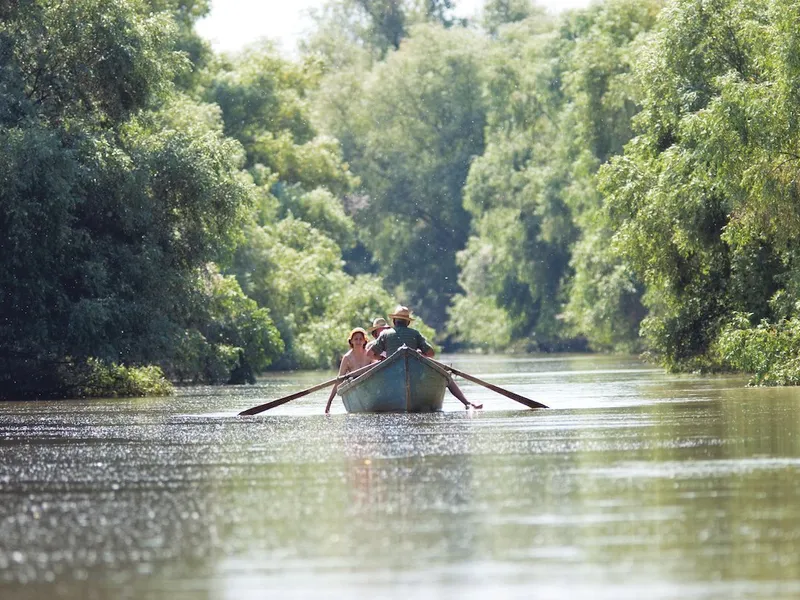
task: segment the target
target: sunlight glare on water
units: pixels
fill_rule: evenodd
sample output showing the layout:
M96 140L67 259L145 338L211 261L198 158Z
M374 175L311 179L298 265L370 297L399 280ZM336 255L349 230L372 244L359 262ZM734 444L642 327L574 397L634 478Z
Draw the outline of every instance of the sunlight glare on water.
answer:
M244 388L186 388L176 398L4 404L0 433L0 598L27 599L209 598L508 598L796 598L800 591L800 389L748 389L743 378L671 376L632 359L584 356L536 357L445 357L445 363L549 405L551 409L534 411L464 380L458 382L471 401L484 404L484 411L467 411L453 398L446 399L444 413L429 415L347 415L337 398L332 415L323 416L326 389L257 416L242 418L236 412L330 379L330 372L272 374Z

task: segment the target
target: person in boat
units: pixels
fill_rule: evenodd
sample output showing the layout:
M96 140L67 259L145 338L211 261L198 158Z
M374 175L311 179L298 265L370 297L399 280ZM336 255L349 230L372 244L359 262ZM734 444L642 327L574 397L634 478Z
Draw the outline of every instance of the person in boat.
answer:
M390 356L404 345L419 352L428 358L432 358L435 354L434 349L420 332L410 327L410 323L413 319L410 310L404 306L398 306L393 313L389 315L394 327L383 330L374 341L367 344L367 352L371 353L372 357L381 360L381 353ZM477 405L470 403L452 378L448 377L448 390L467 407L472 406L477 408Z
M388 324L384 318L378 317L373 320L372 325L368 330L373 339L377 339L382 331L390 328ZM386 358L386 353L385 351L380 354L379 360L382 360Z
M434 349L419 331L410 327L410 323L414 318L408 308L404 306L397 306L394 313L388 315L394 326L383 330L377 338L367 346L367 351L371 353L374 358L379 360L380 355L385 352L386 356L390 356L404 345L428 357L434 357Z
M341 376L369 365L377 361L366 351L367 341L367 333L363 328L359 327L351 330L348 339L348 344L351 348L343 357L340 364L338 375ZM326 406L325 413L329 413L330 407L338 389L338 382L333 387Z
M375 362L374 358L368 354L366 349L367 343L367 332L361 327L352 329L348 337L348 344L351 348L344 356L340 364L339 375L344 375Z

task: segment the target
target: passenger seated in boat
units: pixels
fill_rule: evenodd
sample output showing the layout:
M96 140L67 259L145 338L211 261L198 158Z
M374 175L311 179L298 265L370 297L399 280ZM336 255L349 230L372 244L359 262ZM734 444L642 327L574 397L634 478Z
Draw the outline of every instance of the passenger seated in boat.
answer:
M348 337L348 342L350 349L344 356L340 364L339 375L343 375L368 365L376 361L366 350L367 342L367 333L364 329L359 327L352 330Z
M374 358L379 360L381 353L385 352L386 356L390 356L404 345L419 352L425 356L431 357L435 354L433 348L419 331L410 327L410 323L414 318L408 308L404 306L397 306L393 314L388 315L393 324L393 328L389 328L381 332L377 339L367 345L367 350Z
M410 323L413 318L409 309L404 306L398 306L393 313L388 316L392 320L394 327L383 330L375 340L367 345L367 352L377 359L382 360L381 355L390 356L404 345L419 352L427 357L432 358L436 352L420 332L410 327ZM452 378L448 378L448 390L468 408L470 403Z
M362 327L352 329L348 337L348 342L350 349L343 357L340 364L338 375L341 376L369 365L377 361L366 351L367 339L367 333ZM325 413L329 413L330 407L338 389L338 382L333 387L326 406Z
M373 319L372 325L367 331L372 335L373 339L377 339L382 331L390 328L385 319L381 317ZM386 353L385 351L381 353L380 358L381 361L386 358Z

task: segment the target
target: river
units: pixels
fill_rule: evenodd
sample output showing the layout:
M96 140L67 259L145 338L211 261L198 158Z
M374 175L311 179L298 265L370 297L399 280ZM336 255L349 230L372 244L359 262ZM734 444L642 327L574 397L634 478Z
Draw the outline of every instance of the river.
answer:
M174 398L0 404L0 596L3 600L336 598L341 599L524 599L797 598L800 594L800 388L747 388L745 378L671 375L631 358L577 355L541 357L444 356L445 363L551 406L536 412L466 381L459 382L466 395L486 409L468 412L450 396L443 413L428 415L346 415L338 399L330 416L324 416L325 389L255 417L235 417L238 411L326 380L331 372L273 373L248 388L185 388Z

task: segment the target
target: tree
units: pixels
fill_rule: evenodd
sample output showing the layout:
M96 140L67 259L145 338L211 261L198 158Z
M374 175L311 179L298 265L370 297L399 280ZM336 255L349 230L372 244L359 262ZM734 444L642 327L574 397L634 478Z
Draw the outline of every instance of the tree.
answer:
M638 35L653 26L658 4L618 1L568 13L555 22L536 12L499 28L488 59L489 122L486 151L473 162L464 192L464 204L473 216L472 238L459 257L461 284L466 294L456 296L451 312L450 330L459 341L481 347L502 348L511 344L537 350L583 347L583 337L596 347L617 346L636 338L638 321L643 316L636 303L642 290L606 248L610 230L600 216L603 203L593 178L598 167L630 139L630 119L637 110L630 82L630 55ZM488 5L486 10L512 20L511 9L517 7L523 17L522 5L497 2Z
M62 4L42 0L8 6L0 27L3 85L0 95L0 136L4 150L0 159L0 205L0 247L4 258L0 270L0 396L61 395L75 388L69 374L78 373L89 358L130 365L156 363L170 354L181 336L196 289L197 271L229 249L245 205L250 202L250 189L238 175L238 144L224 138L212 111L175 94L171 80L185 63L182 55L174 51L174 26L168 13L151 13L144 3L85 0Z
M200 19L207 16L210 11L210 0L145 0L153 13L168 13L177 29L174 37L173 50L184 54L188 59L187 67L179 72L173 80L180 89L191 90L199 84L199 75L212 59L213 55L210 44L199 35L194 29L195 23Z
M345 272L342 253L354 247L356 234L352 218L345 213L343 199L358 182L344 161L337 139L318 134L310 121L308 95L315 89L318 75L314 61L297 64L284 60L268 44L250 48L238 56L226 58L208 68L203 98L220 105L227 132L241 142L246 153L245 168L256 187L255 211L243 230L244 238L239 245L229 272L234 273L245 294L272 315L286 348L276 367L328 367L341 356L335 348L341 348L350 327L363 326L381 312L367 315L360 305L354 305L348 295L372 287L365 296L366 306L386 312L391 302L379 279L373 276L353 277Z
M487 0L483 7L482 26L491 36L496 37L501 26L522 21L536 13L541 16L544 16L544 10L538 7L534 7L532 0Z
M316 22L316 30L303 45L306 54L321 53L328 63L340 67L345 64L352 64L348 54L353 54L356 48L364 50L374 60L384 60L389 52L399 50L402 41L409 36L414 25L424 23L433 23L449 28L458 25L465 25L467 21L455 17L452 12L456 3L452 0L329 0L322 9L313 12L312 16Z
M284 344L269 312L243 293L234 276L222 276L216 266L212 264L199 273L198 300L189 318L185 332L172 359L166 362L166 370L172 379L183 382L200 383L255 383L255 374L265 371L284 350Z
M395 294L409 303L435 327L445 322L445 308L458 288L455 253L463 247L469 228L469 216L462 206L461 192L472 158L482 152L485 111L481 90L480 42L472 33L427 25L418 27L400 49L374 68L368 76L359 100L351 104L344 123L335 120L340 113L325 102L338 102L339 96L320 97L321 113L333 118L326 126L348 141L346 158L361 178L362 204L354 206L356 221L365 235L361 239L380 265L380 273L394 286Z
M733 320L740 326L739 314L749 314L754 325L762 320L792 317L791 303L774 301L780 296L797 297L795 262L798 215L796 208L796 146L798 142L796 86L798 73L793 54L799 40L795 25L800 9L795 2L779 0L756 4L736 0L684 1L674 2L662 13L660 30L640 59L639 70L644 91L642 114L637 119L640 135L626 146L624 156L614 159L602 172L602 186L608 197L608 214L619 230L615 241L648 288L644 298L649 314L642 327L656 354L671 368L694 368L715 362L714 347L721 331Z
M634 63L656 22L662 3L617 1L593 7L584 13L575 13L569 19L571 35L563 37L575 39L564 78L564 90L573 102L565 123L572 132L572 182L565 191L565 199L581 232L571 250L570 267L573 273L567 283L568 299L563 315L572 333L585 336L592 348L632 351L640 350L639 326L646 313L641 301L644 286L626 257L615 252L612 240L615 230L605 211L603 197L598 191L595 175L601 164L622 153L624 145L633 137L633 119L640 109L641 90L633 73Z

